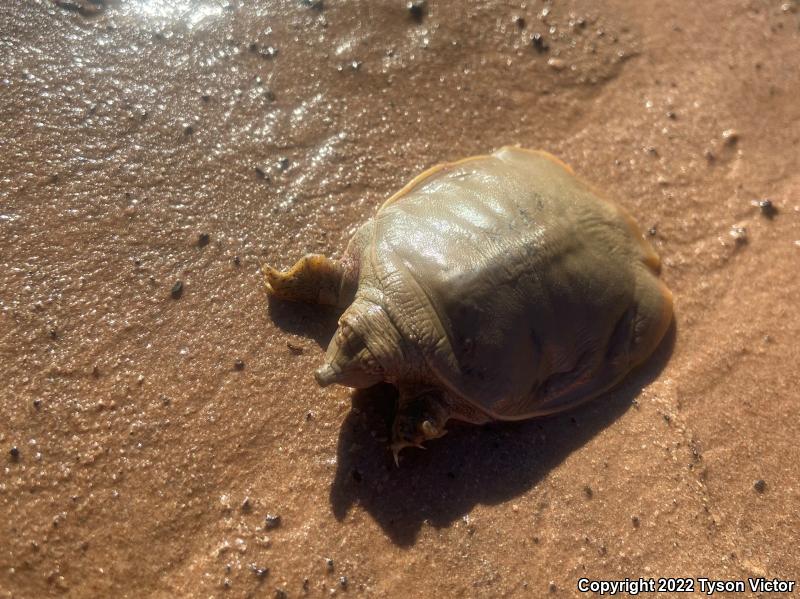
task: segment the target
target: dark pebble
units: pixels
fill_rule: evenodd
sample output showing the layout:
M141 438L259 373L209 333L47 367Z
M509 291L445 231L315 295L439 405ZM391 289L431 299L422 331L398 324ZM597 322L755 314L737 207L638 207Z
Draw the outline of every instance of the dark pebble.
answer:
M180 280L175 283L171 289L171 297L177 300L182 296L183 290L183 284Z
M51 329L50 328L49 333L50 338L54 340L58 338L58 333L56 329Z
M241 510L245 513L249 513L252 509L252 503L248 496L243 501L241 505Z
M303 591L307 592L309 589L310 585L310 581L308 578L304 578L302 587Z
M289 597L288 596L285 590L281 589L275 589L275 593L274 595L275 599L286 599Z
M539 53L546 53L549 49L549 45L545 41L543 37L540 33L535 33L532 38L532 45L535 50Z
M757 205L761 212L761 214L767 218L771 219L777 214L778 210L774 205L771 200L768 199L758 200Z
M657 227L655 226L653 226L649 228L647 232L649 236L655 236L657 233Z
M241 260L239 256L237 255L238 256L234 256L233 261L235 266L237 266L237 267L241 265Z
M411 18L418 22L422 21L425 15L426 9L427 0L412 0L407 3L407 9Z
M593 496L593 492L592 488L588 485L586 485L583 490L585 495L590 500Z
M759 479L754 483L753 487L758 493L762 493L765 491L766 487L766 483L763 479Z
M254 564L250 566L251 571L255 574L255 576L261 579L267 577L269 573L269 569L265 567L259 567Z
M736 145L739 140L739 135L737 131L732 129L729 129L722 132L722 137L725 144L732 147L732 146Z
M245 364L242 360L238 359L234 362L234 367L237 371L241 371L245 368Z
M520 29L524 29L526 26L526 21L524 17L518 16L513 17L513 21L517 26Z
M730 234L733 238L736 244L740 246L744 245L748 243L748 236L747 231L745 227L735 226L730 229Z
M17 461L19 460L20 455L20 451L17 446L12 446L9 451L10 457L11 455L12 460Z
M634 515L634 516L631 517L631 520L634 527L637 528L640 526L640 521L639 517Z
M326 567L328 572L333 572L334 570L334 560L331 558L327 558L326 561Z
M551 593L555 593L557 589L556 585L555 583L551 581L548 586L550 594Z
M39 410L41 406L42 401L40 399L37 399L33 400L33 407L37 410Z
M199 247L205 247L210 241L210 235L207 233L200 233L198 237L198 242L197 242Z
M257 176L259 178L268 182L271 180L269 176L263 168L259 166L255 166L254 169Z
M265 529L269 530L278 528L281 524L281 517L278 515L268 514L265 518Z
M54 2L57 6L61 8L69 11L73 11L77 12L81 9L81 5L75 2L68 0L54 0Z
M344 589L347 589L348 585L348 580L346 576L342 576L341 578L340 576L339 582L340 586Z
M320 12L324 9L324 4L323 0L302 0L303 5Z
M194 133L194 129L192 125L185 125L184 128L184 134L187 135L191 135Z
M278 167L281 171L285 171L289 168L290 162L289 158L285 157L278 159Z

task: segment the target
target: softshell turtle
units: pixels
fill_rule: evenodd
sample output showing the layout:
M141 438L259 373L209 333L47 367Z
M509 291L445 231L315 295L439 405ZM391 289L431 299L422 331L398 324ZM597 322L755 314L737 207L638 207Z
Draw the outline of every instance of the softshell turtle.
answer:
M545 152L506 147L495 152L433 167L412 180L383 204L373 219L359 228L339 261L308 254L286 272L264 267L268 292L281 299L337 305L345 309L316 378L322 387L335 383L361 389L386 380L400 389L392 436L393 452L443 435L448 418L479 424L494 420L518 420L558 412L592 398L613 386L654 351L672 320L672 294L657 277L661 262L626 210L604 199L560 160Z

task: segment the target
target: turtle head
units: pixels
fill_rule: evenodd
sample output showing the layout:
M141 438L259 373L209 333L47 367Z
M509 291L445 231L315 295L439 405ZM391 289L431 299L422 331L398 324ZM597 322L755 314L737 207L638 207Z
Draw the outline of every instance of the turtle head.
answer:
M375 303L362 299L356 299L339 320L339 326L326 351L325 362L315 373L316 380L323 387L335 383L355 388L367 388L385 380L385 368L387 356L392 353L392 341L393 337L390 333L394 330L385 312Z
M315 371L315 378L322 387L335 383L355 388L366 388L383 381L382 369L364 341L363 336L347 322L340 321L339 328L330 343L327 350L325 364Z

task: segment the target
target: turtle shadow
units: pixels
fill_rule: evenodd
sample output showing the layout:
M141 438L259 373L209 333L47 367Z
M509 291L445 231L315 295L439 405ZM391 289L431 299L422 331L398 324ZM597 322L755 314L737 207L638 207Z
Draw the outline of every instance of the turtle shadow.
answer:
M268 294L268 315L272 322L282 330L286 332L314 340L321 348L325 349L336 330L338 319L343 311L339 308L322 305L283 301Z
M429 443L426 451L405 450L401 456L400 467L396 467L386 446L397 395L394 386L383 384L354 393L352 408L341 428L337 452L337 469L330 493L330 500L335 517L341 522L354 505L359 505L378 523L393 542L400 546L413 546L423 522L438 528L447 527L470 512L475 504L499 504L520 495L535 485L553 468L628 410L641 390L659 374L666 364L674 347L676 332L674 321L655 355L613 390L573 410L549 417L519 422L493 423L479 427L453 422L448 425L449 432L443 439Z

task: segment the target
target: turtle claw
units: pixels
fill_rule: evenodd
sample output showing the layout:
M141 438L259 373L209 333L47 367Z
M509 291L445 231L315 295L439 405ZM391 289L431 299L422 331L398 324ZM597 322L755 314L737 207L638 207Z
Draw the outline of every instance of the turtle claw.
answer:
M426 450L427 448L420 442L414 442L398 441L391 444L390 448L392 452L394 460L396 466L399 467L399 459L400 451L405 448L409 447L413 447L419 449Z

